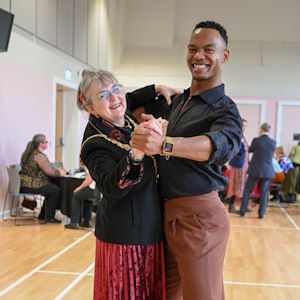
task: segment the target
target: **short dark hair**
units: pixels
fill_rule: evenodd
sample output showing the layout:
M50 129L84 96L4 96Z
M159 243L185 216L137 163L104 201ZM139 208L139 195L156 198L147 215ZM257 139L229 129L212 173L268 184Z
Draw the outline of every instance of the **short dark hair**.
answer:
M265 124L264 122L261 126L261 129L265 132L270 132L271 126L271 125L265 122Z
M193 33L196 29L201 28L205 28L214 29L218 31L223 39L227 47L228 42L228 38L227 33L224 27L218 23L217 23L213 21L205 21L198 23L193 30Z

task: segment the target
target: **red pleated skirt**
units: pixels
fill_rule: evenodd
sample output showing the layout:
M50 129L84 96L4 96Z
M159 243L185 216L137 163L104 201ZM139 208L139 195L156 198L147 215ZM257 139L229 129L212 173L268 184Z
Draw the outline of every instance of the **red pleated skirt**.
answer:
M94 299L101 300L162 300L166 300L165 285L165 272L164 247L162 242L151 245L123 245L107 243L96 238L95 278L94 276Z

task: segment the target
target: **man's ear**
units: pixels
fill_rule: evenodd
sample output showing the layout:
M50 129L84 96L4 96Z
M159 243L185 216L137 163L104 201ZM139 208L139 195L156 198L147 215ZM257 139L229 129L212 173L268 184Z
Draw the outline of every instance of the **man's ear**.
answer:
M224 50L223 63L226 63L228 61L229 57L229 49L225 48L227 49Z

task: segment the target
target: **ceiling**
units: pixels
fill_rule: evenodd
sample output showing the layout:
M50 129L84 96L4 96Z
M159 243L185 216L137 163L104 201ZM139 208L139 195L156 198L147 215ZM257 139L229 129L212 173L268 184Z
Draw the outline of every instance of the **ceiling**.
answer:
M178 40L187 39L193 28L198 22L208 20L214 20L222 24L227 29L230 41L251 41L286 42L300 42L300 0L253 0L249 1L233 0L212 0L208 1L200 0L126 0L124 23L124 44L125 48L140 47L170 47Z

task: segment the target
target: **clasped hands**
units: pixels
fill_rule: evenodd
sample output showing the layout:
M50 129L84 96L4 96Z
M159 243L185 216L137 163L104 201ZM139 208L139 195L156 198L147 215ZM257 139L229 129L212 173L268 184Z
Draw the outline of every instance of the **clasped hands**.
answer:
M151 155L158 154L162 154L162 149L166 134L167 125L167 121L161 118L155 119L152 115L148 114L142 114L141 116L144 122L137 126L132 134L132 138L130 143L132 150L133 156L139 160L143 158L144 154ZM184 92L180 89L171 88L163 85L155 85L155 92L164 96L169 106L172 103L171 96Z
M167 125L167 121L161 118L155 119L152 115L142 114L142 118L146 121L136 126L132 134L130 143L134 152L138 155L141 155L141 153L151 155L158 154L162 154L162 149L166 134Z

